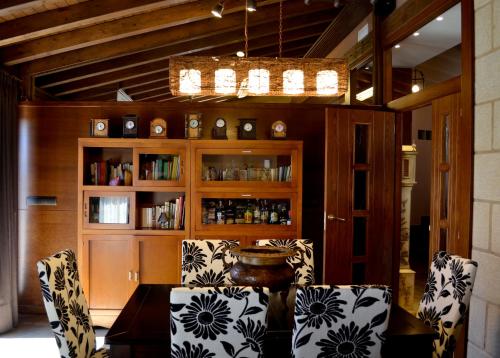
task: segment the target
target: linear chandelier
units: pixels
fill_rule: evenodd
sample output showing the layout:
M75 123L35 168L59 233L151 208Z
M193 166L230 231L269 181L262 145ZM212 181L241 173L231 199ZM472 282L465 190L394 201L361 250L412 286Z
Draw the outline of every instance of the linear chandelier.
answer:
M232 57L181 56L170 58L169 71L171 93L176 96L197 95L237 95L241 97L248 96L339 96L347 92L347 78L348 74L347 65L343 59L323 58L285 58L251 57L242 58Z

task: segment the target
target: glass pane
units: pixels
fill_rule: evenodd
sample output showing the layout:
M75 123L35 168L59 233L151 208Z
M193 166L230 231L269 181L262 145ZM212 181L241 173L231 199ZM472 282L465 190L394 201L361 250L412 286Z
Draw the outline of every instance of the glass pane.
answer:
M133 171L132 158L132 150L129 148L84 148L84 185L110 185L114 186L121 185L132 185L132 175Z
M353 256L364 256L366 253L366 231L367 217L353 217Z
M140 180L169 180L178 181L181 174L181 165L180 156L176 154L139 154L139 161L140 168L139 177Z
M441 219L447 219L448 217L448 184L449 176L448 172L442 172L441 175L441 194L440 213Z
M368 163L368 155L369 137L368 139L369 131L369 125L355 124L355 149L354 147L355 154L355 164L364 164Z
M111 196L113 197L90 197L89 200L90 212L89 221L90 223L107 224L129 224L129 197L125 196L126 197Z
M447 249L447 229L445 228L441 228L440 230L439 249L441 251L446 251Z
M280 156L272 155L202 155L202 177L204 181L257 181L290 182L292 178L291 155L285 155Z
M234 224L265 224L288 225L292 225L292 216L290 210L290 199L226 199L208 198L202 200L202 224L212 225L213 224L223 225Z
M367 210L367 171L354 171L354 210Z
M363 284L365 281L365 264L363 263L354 263L352 266L352 278L353 284Z
M137 224L138 228L151 230L155 229L172 230L180 230L184 229L185 213L185 192L136 192L136 199L138 210L138 220Z
M442 162L447 163L449 163L449 115L445 115L443 118L442 125Z

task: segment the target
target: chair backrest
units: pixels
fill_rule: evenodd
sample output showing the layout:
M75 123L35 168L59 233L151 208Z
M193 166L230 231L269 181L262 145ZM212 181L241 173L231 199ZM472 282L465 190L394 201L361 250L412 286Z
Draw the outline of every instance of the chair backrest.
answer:
M79 279L75 253L71 250L65 250L37 262L39 277L45 309L59 349L61 357L91 357L95 352L95 334L88 308Z
M304 285L310 285L314 284L314 265L313 244L312 240L295 240L273 239L265 239L263 240L258 240L256 245L263 246L285 247L296 251L295 256L287 258L288 263L295 271L295 284Z
M264 339L267 325L266 320L269 298L269 292L267 288L234 286L230 287L185 287L172 289L170 297L171 313L171 357L236 357L236 355L243 357L263 357Z
M182 245L182 266L181 283L198 286L217 286L230 284L232 283L229 272L233 264L237 262L237 258L230 253L230 249L239 246L239 241L235 240L183 240Z
M388 325L392 295L392 290L386 286L336 286L319 285L298 287L297 291L294 316L294 326L292 340L292 353L295 358L324 357L380 357L383 337Z
M417 317L433 328L440 335L434 341L434 357L451 356L454 350L466 312L468 308L477 269L477 262L454 255L450 255L443 250L434 254L423 296L420 302Z

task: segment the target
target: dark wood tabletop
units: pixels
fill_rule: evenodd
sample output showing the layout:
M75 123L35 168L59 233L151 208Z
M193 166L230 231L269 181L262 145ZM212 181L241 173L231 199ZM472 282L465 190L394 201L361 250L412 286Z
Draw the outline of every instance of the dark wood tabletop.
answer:
M178 285L161 285L141 284L132 295L117 319L109 330L105 338L105 343L110 345L112 358L131 357L170 357L170 308L169 301L171 289ZM423 358L432 356L432 341L434 337L434 332L422 322L397 305L393 305L390 316L389 327L386 333L387 340L383 348L383 357L414 357ZM292 287L287 293L271 293L268 315L268 329L265 344L265 355L273 358L290 356L295 291Z

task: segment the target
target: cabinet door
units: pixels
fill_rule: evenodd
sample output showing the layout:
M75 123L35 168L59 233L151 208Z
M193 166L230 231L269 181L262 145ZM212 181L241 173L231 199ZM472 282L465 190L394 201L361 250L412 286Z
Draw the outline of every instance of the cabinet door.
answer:
M122 309L133 291L135 284L133 280L133 241L132 237L124 236L115 236L103 238L96 235L86 235L84 238L84 253L83 257L85 269L83 269L85 280L86 293L90 309Z
M83 229L135 229L135 193L131 192L118 192L96 191L84 191L83 218Z
M184 236L144 236L135 238L135 245L138 250L138 262L136 266L139 270L134 272L134 281L137 277L139 283L150 284L176 284L180 283L181 251L181 243Z

